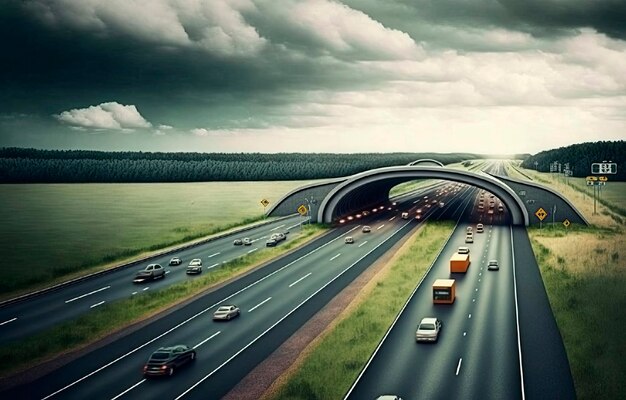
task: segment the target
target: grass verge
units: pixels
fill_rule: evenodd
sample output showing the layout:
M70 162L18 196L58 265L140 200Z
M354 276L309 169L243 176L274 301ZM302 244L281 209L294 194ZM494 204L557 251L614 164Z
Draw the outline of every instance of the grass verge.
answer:
M134 323L141 321L184 301L220 283L244 273L267 261L284 253L322 233L327 228L320 225L305 225L300 232L292 234L295 238L275 247L262 249L229 262L214 270L195 279L172 285L164 289L139 295L123 300L105 305L81 317L23 339L0 345L0 357L3 361L0 365L0 377L8 376L64 354L83 348L99 340Z
M383 273L376 276L329 329L307 347L300 362L284 384L270 395L267 399L338 399L343 397L350 387L415 287L434 260L440 249L453 230L454 224L447 222L429 222L425 227L417 232L396 254Z
M603 398L608 399L621 399L626 389L626 384L623 378L626 370L626 344L622 334L626 329L626 315L623 310L626 305L626 278L625 272L626 246L626 236L623 231L597 228L583 228L573 231L564 228L546 229L529 228L529 234L555 318L559 327L568 356L578 398L582 400Z

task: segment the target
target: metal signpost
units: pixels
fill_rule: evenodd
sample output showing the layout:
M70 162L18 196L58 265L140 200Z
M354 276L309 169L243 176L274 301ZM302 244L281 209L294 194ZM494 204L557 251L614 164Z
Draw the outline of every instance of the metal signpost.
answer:
M264 216L266 213L266 207L270 204L268 200L264 198L263 198L260 203L261 203L261 204L264 208Z
M600 175L617 174L617 163L610 161L605 161L601 162L591 163L591 174ZM594 208L593 215L597 215L597 198L600 195L601 187L605 185L608 180L608 176L587 176L586 181L587 185L593 185L594 191Z
M544 209L540 207L535 213L535 214L540 221L540 229L542 229L542 221L546 218L547 214L547 213Z

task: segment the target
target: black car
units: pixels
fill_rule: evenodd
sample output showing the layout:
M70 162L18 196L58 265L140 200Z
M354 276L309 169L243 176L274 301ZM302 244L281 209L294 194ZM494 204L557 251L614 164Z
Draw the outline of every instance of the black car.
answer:
M161 347L150 356L143 369L143 374L146 378L154 376L170 376L174 374L175 370L184 365L195 360L196 356L196 350L185 345L176 345L169 347Z

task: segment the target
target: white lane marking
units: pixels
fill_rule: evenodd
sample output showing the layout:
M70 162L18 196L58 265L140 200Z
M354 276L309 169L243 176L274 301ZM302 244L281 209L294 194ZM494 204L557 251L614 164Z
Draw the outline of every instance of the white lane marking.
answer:
M278 226L274 228L270 229L270 231L274 231L281 228L285 226L285 224Z
M105 301L101 301L101 302L91 305L90 308L93 308L101 305L105 303Z
M121 397L138 386L146 381L145 377L144 379L143 379L129 388L119 394L111 399L111 400L115 400Z
M301 260L340 239L343 236L340 236L327 242L315 249L291 262L271 273L266 275L254 282L204 309L164 332L104 365L59 389L42 399L46 400L70 388L105 369L123 359L165 336L190 322L217 306L265 280ZM324 288L325 286L318 290L289 313L269 328L247 346L234 356L233 356L218 368L220 368L259 339L262 336L290 315L312 297ZM378 247L396 233L402 229L401 227L387 239L377 246ZM358 228L356 226L348 231L348 234ZM372 250L363 256L359 261L373 251ZM211 375L217 371L216 369Z
M0 326L13 322L19 318L16 317L14 318L13 318L9 320L5 321L1 323L0 322Z
M407 223L395 231L375 247L352 264L343 270L331 280L318 289L272 325L232 356L178 396L174 400L179 400L209 378L252 345L267 333L287 318L307 302L350 269L372 253L405 227L409 222ZM341 236L327 243L330 243L340 238ZM358 227L355 227L348 232L350 232ZM264 279L272 274L267 274ZM422 278L423 281L425 275ZM397 319L399 315L395 318Z
M467 333L468 332L463 332L463 336L465 337Z
M359 248L366 244L368 241L366 241L362 242L362 243L358 245Z
M379 230L385 226L384 224L382 225L381 225L376 229Z
M460 358L457 366L456 373L457 377L459 374L459 373L462 361L462 358Z
M468 317L470 320L472 316L471 312Z
M475 302L475 298L471 301L474 302Z
M150 287L146 287L141 290L145 291L149 289L149 288Z
M510 230L512 261L513 282L514 286L515 312L516 317L517 333L517 339L519 359L520 374L521 388L522 400L525 400L524 380L522 360L520 333L519 319L518 300L516 280L516 268L514 247L513 238L512 226L510 226Z
M168 274L172 271L168 270L164 272L166 273L164 274Z
M330 261L332 261L339 257L341 254L342 253L340 253L336 255L331 258Z
M133 294L131 295L135 295L139 292L136 291L131 293Z
M222 253L218 252L213 254L212 254L207 257L207 258L211 258L220 254Z
M252 312L253 311L270 300L271 300L272 297L269 297L260 303L251 308L248 312Z
M255 248L250 250L246 253L249 254L253 253L253 252L258 250L258 248Z
M199 347L205 343L221 333L221 331L217 331L217 332L210 336L194 346L193 345L193 349L195 349Z
M289 285L290 289L292 287L304 279L308 277L312 274L310 271L309 273L305 275Z
M419 200L416 200L412 203L415 204L416 204L421 200L417 199Z
M397 217L395 216L391 218L387 221L392 221Z
M107 286L93 291L76 297L65 301L65 303L69 303L74 301L85 297L96 293L101 291L109 289L112 286Z
M219 266L219 263L217 263L212 265L208 267L207 268L207 269L211 269L217 266Z

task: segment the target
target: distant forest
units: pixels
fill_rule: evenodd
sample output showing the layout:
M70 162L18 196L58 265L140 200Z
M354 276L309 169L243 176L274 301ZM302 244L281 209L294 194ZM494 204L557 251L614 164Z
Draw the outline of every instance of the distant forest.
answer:
M556 149L541 152L535 155L529 157L522 162L522 167L530 169L536 169L541 172L550 172L550 163L557 161L562 164L568 163L575 177L583 177L591 175L591 164L595 162L610 161L617 163L617 174L609 176L609 180L622 181L626 181L626 141L599 141L572 145Z
M152 152L113 152L70 150L65 151L16 148L1 148L0 153L0 183L101 183L231 181L305 180L346 176L374 168L407 164L419 159L434 159L446 164L485 157L477 154L453 153L448 154L426 153L313 154L293 153L266 154L262 153L174 153Z

